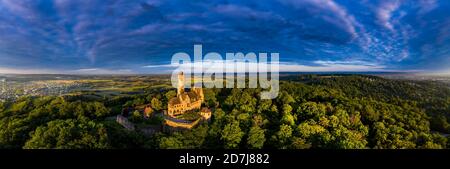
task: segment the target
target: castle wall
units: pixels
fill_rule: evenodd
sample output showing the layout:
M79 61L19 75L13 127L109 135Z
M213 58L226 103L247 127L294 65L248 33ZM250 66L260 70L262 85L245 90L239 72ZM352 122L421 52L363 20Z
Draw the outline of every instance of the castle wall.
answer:
M116 117L116 121L124 127L129 130L135 130L134 124L128 121L128 119L121 115L117 115Z
M165 122L166 125L171 127L174 128L180 128L191 129L199 123L201 119L198 119L194 121L189 123L177 122L169 120L166 119Z
M201 105L202 101L200 100L198 100L192 103L182 103L174 105L169 105L168 108L168 114L172 116L175 115L183 114L184 112L192 110L199 109L201 108Z

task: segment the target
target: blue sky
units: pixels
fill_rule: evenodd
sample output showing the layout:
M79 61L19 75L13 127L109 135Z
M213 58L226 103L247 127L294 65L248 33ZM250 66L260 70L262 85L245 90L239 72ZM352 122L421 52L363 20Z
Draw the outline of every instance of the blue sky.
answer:
M170 63L172 55L177 52L189 52L192 56L193 44L203 44L203 52L218 52L224 55L228 52L280 52L281 71L450 71L450 0L377 1L367 0L256 0L252 1L148 0L0 0L0 73L161 73L170 71Z

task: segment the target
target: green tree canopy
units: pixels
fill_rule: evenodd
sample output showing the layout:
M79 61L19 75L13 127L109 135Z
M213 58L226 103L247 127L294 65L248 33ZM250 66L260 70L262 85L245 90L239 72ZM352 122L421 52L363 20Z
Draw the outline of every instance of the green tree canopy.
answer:
M265 138L265 130L260 128L259 126L253 126L252 128L251 126L249 133L248 132L247 144L249 148L254 149L260 149L264 146Z
M222 135L221 139L225 142L225 148L231 149L236 148L238 148L242 138L244 134L239 126L239 122L238 121L234 121L234 122L227 124L222 131Z
M96 123L92 121L88 121L84 122L75 120L68 119L70 120L57 120L49 122L46 126L38 127L35 131L31 133L31 139L26 142L24 148L60 148L64 149L71 148L80 148L84 149L91 148L108 148L108 144L107 142L108 138L106 128L101 124Z

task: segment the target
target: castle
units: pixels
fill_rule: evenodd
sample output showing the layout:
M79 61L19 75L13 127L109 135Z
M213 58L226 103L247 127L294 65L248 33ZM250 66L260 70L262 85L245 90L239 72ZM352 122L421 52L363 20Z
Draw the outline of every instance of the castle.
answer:
M211 117L211 113L210 109L201 106L204 100L203 89L194 87L187 91L184 89L185 80L183 72L179 72L178 76L177 93L176 97L170 99L168 103L168 109L165 113L165 128L171 131L175 131L179 129L190 129L194 127L198 124L203 121L208 121ZM195 120L184 120L177 117L184 114L190 112L197 113L201 116Z
M189 92L186 92L184 87L185 81L183 72L180 72L178 75L177 96L169 100L168 104L168 108L167 115L172 116L170 117L175 117L189 111L198 110L201 108L201 105L204 100L204 97L202 88L197 88L193 87Z
M155 113L150 104L136 106L133 108L128 107L122 110L122 114L116 116L116 121L124 127L129 130L139 130L145 133L150 135L160 131L165 131L169 132L190 129L205 121L209 121L212 115L211 110L206 107L202 107L202 104L205 99L204 98L203 89L193 87L188 91L184 88L185 80L183 72L179 72L178 76L177 95L168 101L168 109L162 113ZM144 128L140 127L129 121L127 117L129 116L132 111L139 111L144 118L148 119L154 116L159 116L164 118L164 121L162 125L148 125ZM183 115L186 115L190 118L183 117Z

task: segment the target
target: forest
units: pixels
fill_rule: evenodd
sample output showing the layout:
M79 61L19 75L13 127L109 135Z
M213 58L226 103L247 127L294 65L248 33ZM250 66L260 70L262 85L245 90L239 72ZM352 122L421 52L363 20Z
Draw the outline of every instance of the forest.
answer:
M100 97L90 97L86 95L44 96L26 96L13 101L0 102L0 148L27 149L127 149L135 148L156 149L316 149L439 149L450 148L450 88L447 84L430 81L397 80L367 75L334 75L330 76L314 75L293 75L280 78L280 92L277 98L272 100L259 100L260 89L216 89L204 89L205 105L214 109L211 122L202 124L192 130L170 133L159 132L151 136L138 132L128 131L111 119L123 108L131 105L150 104L155 111L166 110L167 100L175 95L174 89L162 90L153 89L145 93L128 96Z

